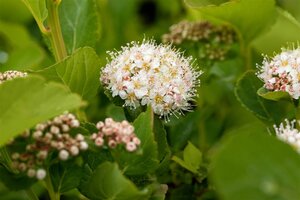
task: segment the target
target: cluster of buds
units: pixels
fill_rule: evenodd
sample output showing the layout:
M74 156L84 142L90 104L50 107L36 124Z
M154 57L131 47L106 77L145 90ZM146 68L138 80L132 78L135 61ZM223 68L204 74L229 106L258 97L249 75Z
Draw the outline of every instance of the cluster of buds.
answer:
M230 46L236 39L236 35L233 29L229 27L224 25L218 26L214 25L207 21L190 22L188 21L182 21L177 24L172 25L170 28L170 32L162 36L162 41L165 43L172 43L176 45L179 45L185 42L200 42L204 43L203 48L203 53L199 56L213 60L224 60L226 55L230 48Z
M181 53L173 49L168 45L157 45L152 41L144 41L140 44L134 42L124 47L118 52L109 52L112 59L112 61L105 66L101 73L100 80L107 90L111 92L113 97L118 96L125 101L124 106L128 106L133 109L139 106L149 105L153 108L154 113L168 120L169 115L175 114L180 114L184 111L190 111L191 107L190 103L196 95L196 88L200 83L198 77L202 74L193 68L191 57L187 58Z
M291 145L296 151L300 153L300 134L298 128L297 130L295 126L296 124L296 120L291 121L291 122L286 119L285 122L287 124L281 123L278 127L274 125L274 128L278 139Z
M0 71L0 84L8 80L11 80L15 78L22 77L26 77L27 75L27 73L25 73L17 71L6 71L2 73Z
M107 118L104 122L101 121L97 123L96 128L97 126L98 132L99 133L93 133L91 137L92 140L94 141L95 145L100 147L107 146L110 148L116 148L117 145L124 145L126 149L128 152L132 152L136 150L139 146L141 142L140 142L139 138L137 138L134 132L134 127L128 122L124 120L124 121L120 122L116 122L112 119L111 118Z
M35 177L38 179L42 179L46 176L46 172L43 166L49 154L54 152L58 153L58 158L61 160L67 160L71 156L77 156L80 152L88 149L88 145L83 135L79 133L74 137L70 135L71 129L79 127L80 123L73 114L65 113L57 117L44 123L37 124L36 126L32 131L28 131L21 136L21 137L26 139L28 141L33 141L26 145L26 148L24 152L16 152L12 153L13 167L21 172L27 172L28 177Z
M282 52L276 55L272 58L265 57L263 61L262 66L258 66L259 71L257 75L264 83L265 88L271 91L284 91L289 93L294 99L298 99L300 95L300 49L291 49L293 50L282 49Z

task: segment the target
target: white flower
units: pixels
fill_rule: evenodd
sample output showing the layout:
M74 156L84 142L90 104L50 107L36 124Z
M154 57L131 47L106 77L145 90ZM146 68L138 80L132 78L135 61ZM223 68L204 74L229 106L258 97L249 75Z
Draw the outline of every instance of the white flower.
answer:
M125 101L124 105L133 108L150 104L155 114L168 118L169 115L182 113L182 111L191 111L190 101L192 101L196 95L196 87L201 83L198 79L202 72L198 72L193 69L192 58L185 58L182 53L175 50L170 46L166 45L157 45L152 41L145 41L141 44L133 42L124 47L118 52L109 52L112 60L105 67L102 71L100 79L105 88L111 91L113 97L118 96Z
M285 121L286 125L285 126L282 122L277 128L274 124L274 128L276 132L277 138L289 144L294 148L300 153L300 135L299 130L295 128L295 126L296 120L291 121L291 122L286 119Z
M25 73L17 71L12 71L12 70L10 71L6 71L2 73L0 71L0 84L8 80L11 80L15 78L22 77L26 77L27 75L27 73Z
M258 66L259 70L257 75L264 83L265 88L271 91L284 91L289 93L294 99L298 99L300 95L300 48L290 50L282 49L282 52L276 55L272 58L265 57L263 61L262 66Z
M46 177L46 173L45 169L38 169L36 172L36 178L39 180L41 180L45 178Z

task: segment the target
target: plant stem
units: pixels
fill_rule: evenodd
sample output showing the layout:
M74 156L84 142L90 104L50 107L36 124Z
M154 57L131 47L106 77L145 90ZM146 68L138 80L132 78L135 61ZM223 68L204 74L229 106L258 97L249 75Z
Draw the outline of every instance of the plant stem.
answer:
M45 178L45 182L46 188L49 194L51 200L60 200L60 194L55 192L53 187L49 172L49 170L47 170L47 176Z
M61 0L47 0L48 16L48 27L49 31L47 35L49 36L50 41L56 61L62 61L66 56L67 58L67 53L64 41L62 34L59 17L58 13L58 9L59 5L61 2Z
M26 193L29 198L29 199L34 200L39 200L35 193L33 192L31 188L30 188L26 190Z

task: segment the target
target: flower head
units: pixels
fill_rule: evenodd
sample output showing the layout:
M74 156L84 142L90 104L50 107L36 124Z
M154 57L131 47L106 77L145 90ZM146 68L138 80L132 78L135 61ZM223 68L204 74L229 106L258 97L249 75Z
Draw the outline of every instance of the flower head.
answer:
M23 150L19 148L17 152L13 152L11 156L13 163L14 168L21 172L26 172L29 177L35 177L40 180L46 176L45 163L46 160L50 154L56 154L59 160L67 160L71 157L75 157L82 151L86 150L89 147L83 135L78 133L74 136L70 134L71 129L79 127L79 122L73 114L67 112L63 114L58 116L51 120L41 123L37 124L34 129L25 133L10 144L13 149L13 145L18 146L18 141L21 141L21 143L28 142Z
M291 121L291 122L286 119L285 122L287 124L281 123L278 127L274 125L275 133L276 131L277 138L289 144L294 148L300 153L300 135L299 130L295 128L295 126L296 120Z
M259 71L257 75L260 79L264 81L264 87L271 91L284 91L289 93L294 99L298 99L300 95L300 48L290 50L282 49L282 52L276 55L272 58L265 57L263 61L262 66L259 66Z
M127 122L128 121L116 122L111 118L107 118L104 122L101 121L97 123L96 128L97 126L98 132L93 134L92 134L91 138L94 142L96 146L102 147L103 146L107 146L112 149L117 147L117 145L124 145L126 150L129 152L132 152L136 150L139 146L141 142L136 136L134 132L134 127Z
M6 71L2 73L0 71L0 84L8 80L11 80L18 77L23 77L27 76L27 73L25 73L17 71Z
M135 108L139 106L150 105L153 109L154 113L161 116L167 117L171 114L175 114L191 110L191 106L189 102L196 96L196 87L201 83L198 79L201 73L194 70L192 64L192 57L186 58L179 52L166 45L157 45L152 41L145 41L141 44L133 42L124 47L118 52L109 52L112 60L102 71L100 79L105 88L111 91L113 97L118 96L125 101L124 106Z

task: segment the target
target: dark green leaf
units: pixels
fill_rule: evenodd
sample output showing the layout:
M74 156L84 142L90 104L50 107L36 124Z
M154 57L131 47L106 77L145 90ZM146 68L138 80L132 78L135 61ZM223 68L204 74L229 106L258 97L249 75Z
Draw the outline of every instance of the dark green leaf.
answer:
M81 178L83 174L83 169L79 166L73 161L69 161L71 162L59 163L58 163L51 165L49 170L53 187L56 192L63 193L75 188L79 185Z
M70 88L71 91L79 94L85 99L89 99L93 97L97 94L97 90L100 84L100 79L99 81L100 73L100 62L99 58L93 49L89 47L85 47L80 49L79 49L72 55L63 61L38 72L40 74L47 78L48 80L52 80L64 83L66 85Z
M133 183L125 177L119 169L117 164L106 162L97 167L92 173L90 170L90 176L86 176L82 182L80 188L81 192L86 196L91 199L96 200L129 200L133 199L138 200L142 200L146 199L147 194L149 191L147 190L139 191Z
M254 71L248 71L239 80L235 89L235 93L238 99L242 104L246 108L253 113L259 118L267 122L271 122L271 124L278 123L282 121L282 119L287 118L293 117L295 113L295 108L291 102L287 102L279 101L277 102L269 100L264 99L257 95L257 90L262 87L262 82L256 76Z
M81 47L88 46L94 47L96 43L100 38L100 29L101 25L97 6L96 5L96 0L64 0L60 6L60 17L63 35L67 50L69 54L72 54L76 49Z
M299 199L300 194L298 187L300 184L300 174L298 171L300 164L300 156L290 146L281 142L269 134L267 130L263 131L256 130L256 127L250 127L249 129L237 130L222 142L220 147L213 158L212 162L211 177L218 192L224 200L275 200Z
M8 141L13 137L21 133L25 130L37 124L62 113L68 110L70 111L84 105L81 99L78 95L70 93L67 88L60 84L51 82L47 83L43 78L36 76L31 76L24 78L20 78L5 82L0 85L0 135L1 133L0 145L2 145Z

